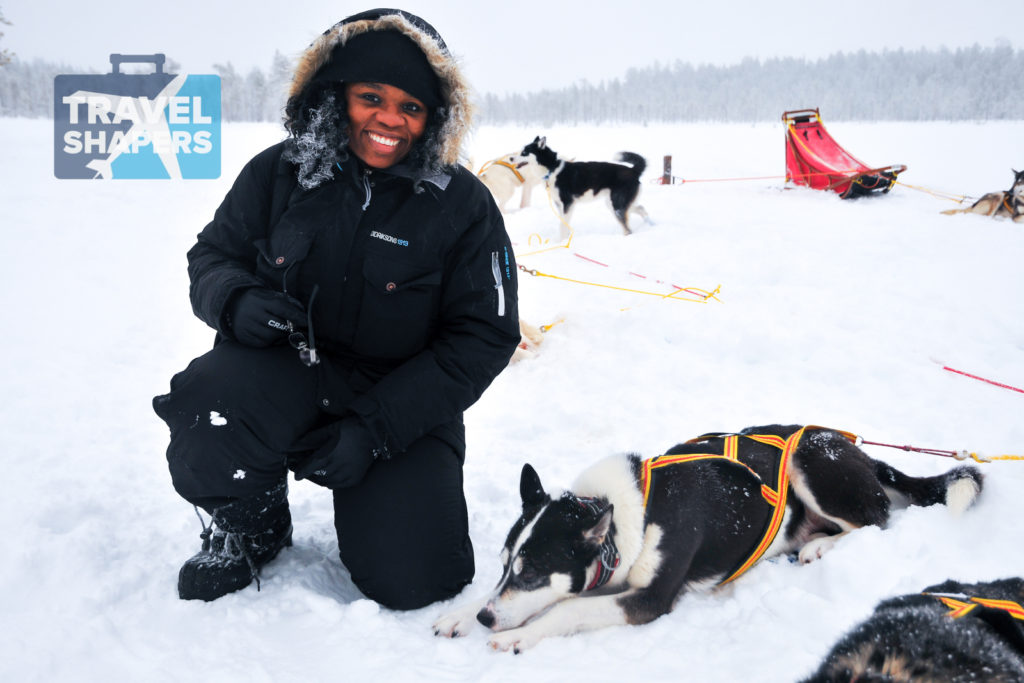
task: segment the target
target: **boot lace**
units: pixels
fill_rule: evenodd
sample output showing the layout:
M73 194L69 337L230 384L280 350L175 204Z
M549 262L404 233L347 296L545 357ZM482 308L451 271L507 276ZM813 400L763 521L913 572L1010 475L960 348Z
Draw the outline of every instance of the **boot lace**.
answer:
M257 585L257 591L260 591L260 581L257 568L250 555L244 539L244 535L240 533L227 531L219 528L215 530L212 516L209 525L203 518L197 506L193 506L203 529L200 535L203 542L202 548L211 554L222 556L233 562L238 562L244 559L249 567L252 577ZM222 543L215 543L214 539L222 539Z

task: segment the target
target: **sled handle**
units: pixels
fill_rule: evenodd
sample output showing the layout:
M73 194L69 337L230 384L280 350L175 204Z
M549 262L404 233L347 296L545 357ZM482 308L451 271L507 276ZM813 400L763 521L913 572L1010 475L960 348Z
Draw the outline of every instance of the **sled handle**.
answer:
M120 66L124 63L151 63L155 65L155 74L163 74L163 69L165 61L165 55L161 53L151 55L131 54L111 54L110 59L113 74L120 74Z
M820 113L818 108L812 109L805 109L785 111L782 116L783 122L788 122L798 118L806 117L809 119L812 117L820 122Z

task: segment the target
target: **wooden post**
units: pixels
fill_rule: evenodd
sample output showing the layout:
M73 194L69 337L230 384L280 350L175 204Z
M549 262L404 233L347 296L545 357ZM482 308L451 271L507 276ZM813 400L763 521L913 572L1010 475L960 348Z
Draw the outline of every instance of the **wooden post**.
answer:
M662 184L672 184L672 175L671 162L672 158L671 155L665 155L663 162L663 169Z

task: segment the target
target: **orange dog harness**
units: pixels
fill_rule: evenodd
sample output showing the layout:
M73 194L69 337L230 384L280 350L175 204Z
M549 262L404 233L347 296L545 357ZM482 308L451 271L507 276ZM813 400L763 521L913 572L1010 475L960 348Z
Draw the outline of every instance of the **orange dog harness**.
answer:
M774 541L781 526L786 507L786 501L789 479L789 467L791 456L798 446L806 430L821 428L814 426L804 426L785 439L775 435L752 434L748 435L728 434L707 434L685 443L697 443L713 438L722 438L724 442L723 453L661 455L641 462L641 487L644 510L647 506L653 477L658 469L683 463L707 460L725 460L746 468L761 482L761 495L773 510L762 538L747 559L720 584L731 582L752 567L763 555ZM772 446L779 450L779 459L771 485L765 483L764 477L740 459L740 439L748 439ZM852 442L856 443L856 435L833 429Z
M968 614L979 606L1008 612L1013 618L1024 621L1024 607L1014 601L982 598L969 596L928 593L923 593L939 600L951 610L947 615L950 619L958 619Z

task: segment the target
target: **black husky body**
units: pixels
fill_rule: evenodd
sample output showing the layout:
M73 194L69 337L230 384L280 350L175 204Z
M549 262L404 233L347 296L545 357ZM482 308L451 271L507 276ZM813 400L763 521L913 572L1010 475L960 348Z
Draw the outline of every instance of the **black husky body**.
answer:
M970 207L965 209L954 209L943 211L942 214L972 213L1001 218L1008 218L1015 222L1024 222L1024 171L1018 171L1011 169L1014 175L1014 181L1009 190L1004 192L993 192L985 194Z
M564 222L568 223L574 206L580 201L605 195L616 218L627 235L631 233L628 217L629 212L637 213L646 220L650 220L644 208L636 203L640 189L640 178L646 167L646 160L641 156L631 152L620 152L616 158L623 163L596 161L567 161L562 159L546 143L546 138L538 136L520 152L521 159L538 164L546 170L554 202ZM568 238L567 229L562 225L562 240Z
M1024 579L1012 578L972 585L950 580L927 588L920 592L881 601L869 618L855 627L836 644L815 674L803 683L836 683L854 681L902 682L919 681L1010 683L1024 680Z
M863 453L845 433L818 427L770 425L732 434L706 435L671 448L666 454L645 460L636 455L611 456L584 470L570 491L553 498L545 492L533 467L524 465L520 485L524 511L508 535L502 555L504 573L492 594L483 602L462 607L434 624L437 635L462 636L478 621L493 631L489 642L495 649L520 651L542 639L619 624L645 624L670 611L680 595L689 590L708 588L733 580L762 558L796 551L803 563L820 558L843 534L863 526L886 524L893 501L925 506L944 502L958 512L969 506L981 491L981 474L973 467L961 466L934 477L911 477Z

